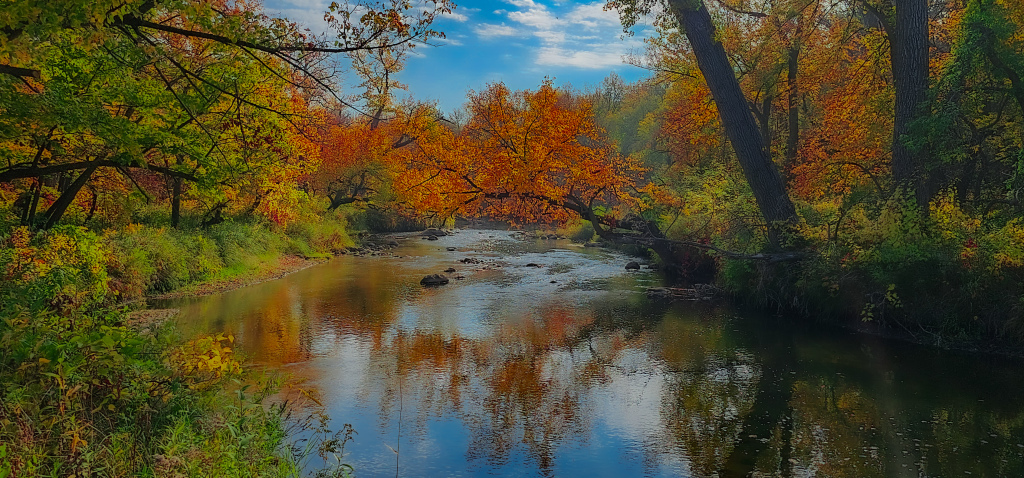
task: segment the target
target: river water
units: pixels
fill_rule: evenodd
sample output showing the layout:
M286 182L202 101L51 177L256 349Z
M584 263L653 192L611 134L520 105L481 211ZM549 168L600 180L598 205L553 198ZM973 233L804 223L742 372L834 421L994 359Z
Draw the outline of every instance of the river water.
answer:
M433 242L410 236L387 257L343 256L277 280L213 296L165 301L152 305L180 308L179 325L186 333L227 332L235 335L237 348L253 361L306 380L303 386L318 389L334 429L350 423L357 433L347 446L345 459L360 477L399 476L772 476L869 477L1024 476L1024 375L1019 361L943 351L813 326L716 304L651 300L642 291L662 280L649 270L625 271L628 257L609 251L575 246L566 241L528 240L509 232L465 230ZM418 285L422 277L453 267L465 278L434 289Z

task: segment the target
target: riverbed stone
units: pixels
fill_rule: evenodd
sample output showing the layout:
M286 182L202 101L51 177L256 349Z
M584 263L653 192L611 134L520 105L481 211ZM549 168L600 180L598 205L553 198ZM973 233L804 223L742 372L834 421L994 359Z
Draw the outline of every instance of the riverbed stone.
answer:
M636 261L630 261L625 265L625 269L628 270L640 270L640 264Z
M421 281L421 285L428 286L435 286L444 285L449 283L449 279L445 275L441 274L432 274L424 277Z

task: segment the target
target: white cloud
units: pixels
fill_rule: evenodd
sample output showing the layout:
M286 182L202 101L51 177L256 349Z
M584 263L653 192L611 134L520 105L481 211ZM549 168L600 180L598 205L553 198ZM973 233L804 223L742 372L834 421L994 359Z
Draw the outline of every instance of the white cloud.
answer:
M558 27L566 22L561 21L544 7L542 6L522 11L508 12L508 18L512 21L541 30L550 30Z
M466 22L470 18L466 15L452 11L454 12L444 14L440 17L442 18L451 20L459 22Z
M533 0L506 0L506 2L514 6L522 8L530 8L538 6Z
M584 69L605 69L623 64L623 57L629 53L630 48L641 48L642 42L636 38L621 40L621 25L616 11L605 11L603 2L570 4L560 8L558 3L551 7L531 0L503 0L514 7L513 11L495 10L494 14L505 16L511 24L520 25L518 29L501 24L501 31L495 29L496 25L484 25L476 31L482 37L493 37L499 34L510 36L528 34L540 40L536 50L535 64L539 66L566 66Z
M572 50L553 46L541 47L538 53L536 64L548 66L569 66L582 69L606 69L622 65L625 52L616 50L592 49L576 49Z
M618 13L614 10L606 11L602 3L593 3L576 6L566 17L569 22L583 25L588 28L611 27L619 28L620 24Z
M439 43L452 46L462 46L463 44L462 42L454 38L447 37L445 38L437 38L430 40L433 42Z
M504 36L515 36L521 34L516 28L502 24L500 25L483 23L473 28L476 34L484 38L492 38Z

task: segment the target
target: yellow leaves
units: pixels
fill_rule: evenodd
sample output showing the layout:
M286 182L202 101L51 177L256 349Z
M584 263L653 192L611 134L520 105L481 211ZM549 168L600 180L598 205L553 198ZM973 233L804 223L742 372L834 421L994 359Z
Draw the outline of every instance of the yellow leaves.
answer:
M993 256L994 262L993 268L996 273L1001 269L1013 267L1016 268L1024 267L1024 223L1018 218L1012 220L999 230L995 231L991 234L996 250Z
M234 341L234 336L222 333L212 336L201 337L190 341L173 350L167 358L170 365L190 387L195 389L207 387L217 380L227 375L238 374L241 370L241 365L235 358L231 346Z
M958 205L953 192L951 191L936 198L930 205L930 215L944 239L955 239L963 241L978 233L981 223L981 218L968 216Z

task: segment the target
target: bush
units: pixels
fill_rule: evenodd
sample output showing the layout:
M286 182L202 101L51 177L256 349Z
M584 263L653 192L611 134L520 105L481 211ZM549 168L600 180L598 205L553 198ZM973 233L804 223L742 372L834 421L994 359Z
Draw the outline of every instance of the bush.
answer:
M280 409L266 408L261 403L275 384L265 380L257 382L258 393L245 393L250 387L237 385L252 378L240 375L240 368L231 353L229 336L203 337L178 346L168 328L144 335L125 325L125 314L116 311L61 315L51 313L31 314L25 308L19 313L5 315L0 327L0 470L12 471L14 476L114 476L168 474L186 470L188 476L252 476L281 475L293 468L294 457L282 453L285 438ZM186 458L190 468L179 470L170 465Z
M212 240L200 234L185 232L179 230L135 225L131 225L121 230L107 233L106 238L113 249L107 265L114 279L113 288L122 301L139 298L148 293L169 291L193 283L209 279L224 267L224 262L218 253L217 246Z
M106 300L108 289L108 278L106 270L106 261L109 251L96 235L82 228L64 226L34 235L25 227L14 228L5 238L0 239L0 297L2 301L0 312L5 312L9 307L19 304L32 313L48 310L65 311L96 305Z
M417 231L425 229L428 225L422 220L413 216L407 215L397 211L385 210L374 208L369 208L352 214L352 223L355 228L371 232L380 233Z
M583 221L581 220L574 223L567 224L565 228L565 234L573 243L584 243L591 242L594 238L596 234L595 228L593 226L589 221Z

